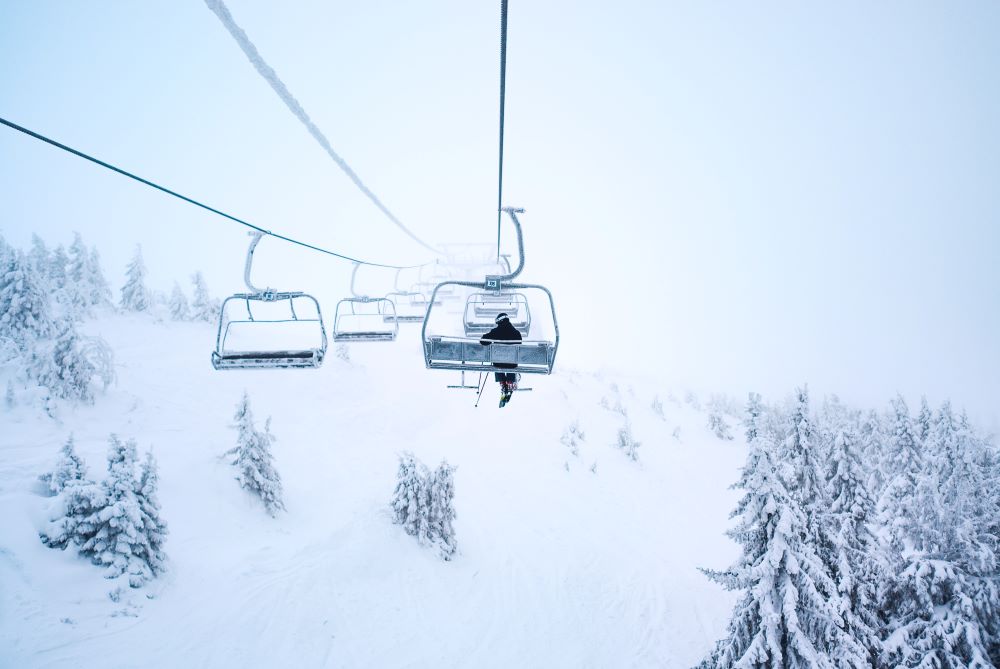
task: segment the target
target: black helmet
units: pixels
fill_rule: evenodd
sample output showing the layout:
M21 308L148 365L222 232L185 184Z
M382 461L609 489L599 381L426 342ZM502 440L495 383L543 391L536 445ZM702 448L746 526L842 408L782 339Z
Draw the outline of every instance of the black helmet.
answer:
M509 319L508 313L502 312L497 315L495 319L495 323L499 325L500 323Z

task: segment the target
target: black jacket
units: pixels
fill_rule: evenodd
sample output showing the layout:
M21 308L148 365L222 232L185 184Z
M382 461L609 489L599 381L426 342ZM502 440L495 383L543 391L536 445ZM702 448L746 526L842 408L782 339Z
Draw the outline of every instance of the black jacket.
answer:
M488 345L492 342L488 340L518 342L522 341L521 333L512 325L508 319L503 321L487 333L481 339L481 344ZM494 363L494 367L505 369L514 369L518 365L509 363Z

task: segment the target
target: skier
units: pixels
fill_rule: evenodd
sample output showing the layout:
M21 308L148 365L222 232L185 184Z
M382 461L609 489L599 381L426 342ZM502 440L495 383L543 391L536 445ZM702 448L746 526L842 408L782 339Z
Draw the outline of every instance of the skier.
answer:
M510 322L508 314L501 312L495 318L496 327L491 330L481 338L481 345L491 345L494 341L505 342L520 342L522 338L521 334ZM501 385L501 396L499 407L502 408L510 401L513 391L517 389L517 373L495 372L495 380ZM494 367L502 369L515 369L518 365L511 363L494 363Z

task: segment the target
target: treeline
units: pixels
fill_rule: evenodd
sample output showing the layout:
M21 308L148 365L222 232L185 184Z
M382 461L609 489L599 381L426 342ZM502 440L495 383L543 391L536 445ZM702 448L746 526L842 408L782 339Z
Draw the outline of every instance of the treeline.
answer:
M731 515L738 521L729 534L742 548L742 556L728 570L704 572L724 587L744 593L733 612L726 635L700 667L741 667L922 667L946 669L996 667L1000 662L1000 457L994 443L974 429L964 412L957 415L948 401L933 412L924 399L915 418L900 395L884 414L857 412L832 399L814 413L804 388L787 407L768 406L751 393L744 418L749 456L736 487L744 493Z

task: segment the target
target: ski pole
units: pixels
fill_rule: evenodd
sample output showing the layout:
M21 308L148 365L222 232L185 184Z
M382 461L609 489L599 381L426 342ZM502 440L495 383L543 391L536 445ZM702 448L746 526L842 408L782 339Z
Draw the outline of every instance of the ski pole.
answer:
M480 379L483 381L480 385L479 390L477 394L477 399L475 404L475 408L478 408L479 403L487 381L488 381L488 374L484 380L483 378L483 374L484 373L480 372Z

